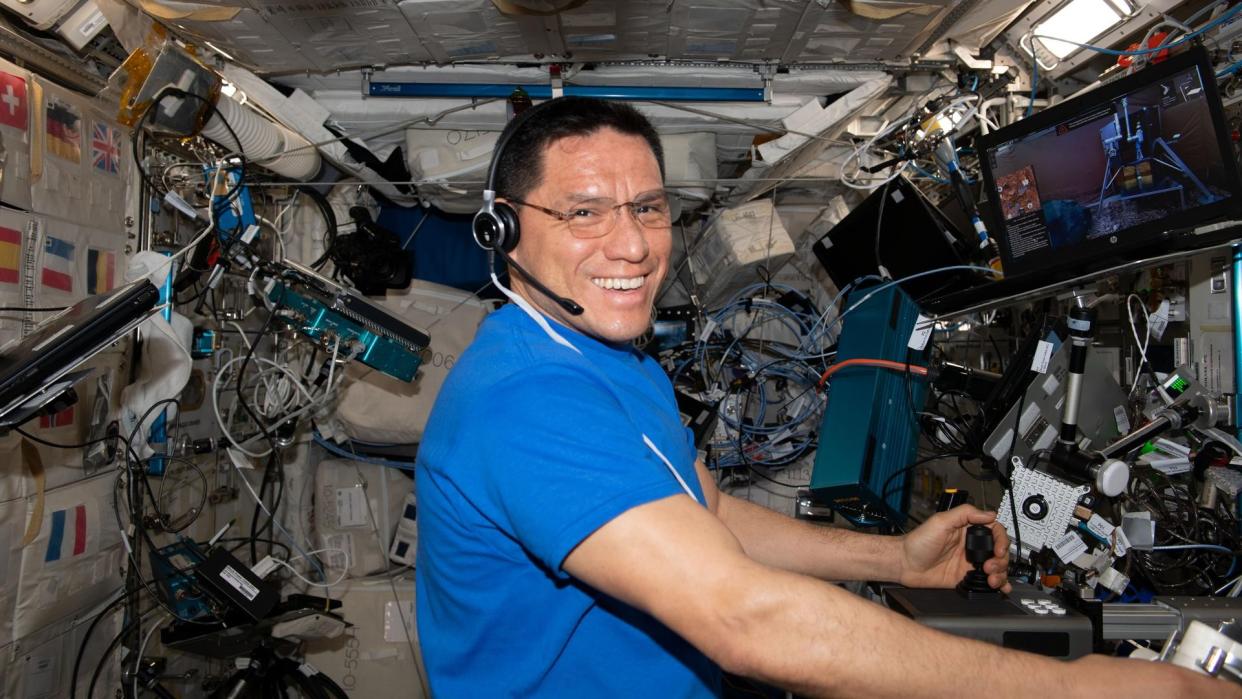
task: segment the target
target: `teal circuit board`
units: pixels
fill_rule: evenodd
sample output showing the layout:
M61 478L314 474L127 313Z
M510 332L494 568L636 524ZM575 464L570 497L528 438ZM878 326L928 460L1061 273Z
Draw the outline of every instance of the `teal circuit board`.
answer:
M318 277L299 272L273 277L268 283L265 294L278 311L283 309L285 318L301 333L331 348L339 337L341 355L350 354L361 363L407 383L414 379L421 361L421 354L430 344L429 336L363 298Z

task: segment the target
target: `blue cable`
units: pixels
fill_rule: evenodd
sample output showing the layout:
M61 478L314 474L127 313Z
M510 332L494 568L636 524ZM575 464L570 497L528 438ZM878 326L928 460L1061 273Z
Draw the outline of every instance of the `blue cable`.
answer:
M1220 71L1216 73L1216 77L1219 78L1225 77L1234 73L1238 72L1239 69L1242 69L1242 61L1236 61Z
M398 461L366 456L346 450L326 439L316 430L312 433L313 441L331 453L352 460L411 472L415 470L415 462Z

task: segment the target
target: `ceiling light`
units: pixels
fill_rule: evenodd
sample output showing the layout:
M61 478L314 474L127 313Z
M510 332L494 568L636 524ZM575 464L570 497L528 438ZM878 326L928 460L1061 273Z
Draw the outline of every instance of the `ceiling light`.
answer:
M1034 26L1033 32L1050 52L1060 60L1079 50L1079 46L1066 42L1087 43L1124 21L1133 10L1124 0L1071 0ZM1058 41L1049 37L1067 40Z

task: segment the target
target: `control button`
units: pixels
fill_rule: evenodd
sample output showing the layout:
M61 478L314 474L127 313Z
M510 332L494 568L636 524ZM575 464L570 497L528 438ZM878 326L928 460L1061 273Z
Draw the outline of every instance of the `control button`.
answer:
M1038 615L1046 615L1050 613L1049 609L1044 607L1036 607L1031 610Z
M1059 607L1054 607L1050 609L1053 615L1062 616L1066 615L1067 611L1063 608Z

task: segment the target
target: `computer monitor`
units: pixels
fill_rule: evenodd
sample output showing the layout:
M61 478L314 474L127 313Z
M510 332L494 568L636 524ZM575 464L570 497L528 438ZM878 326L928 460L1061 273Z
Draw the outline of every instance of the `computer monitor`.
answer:
M1209 242L1185 236L1189 228L1237 212L1242 204L1242 191L1212 67L1204 50L1193 49L977 139L982 172L990 203L991 231L999 245L1006 277L1038 277L1044 284L1149 254Z
M910 182L903 177L898 177L889 184L878 188L812 246L812 250L837 287L841 288L861 277L878 274L878 264L882 263L894 279L900 279L921 272L946 267L962 265L968 251L965 241L970 239ZM958 270L909 280L899 284L911 298L919 302L970 286L974 282L971 273Z

